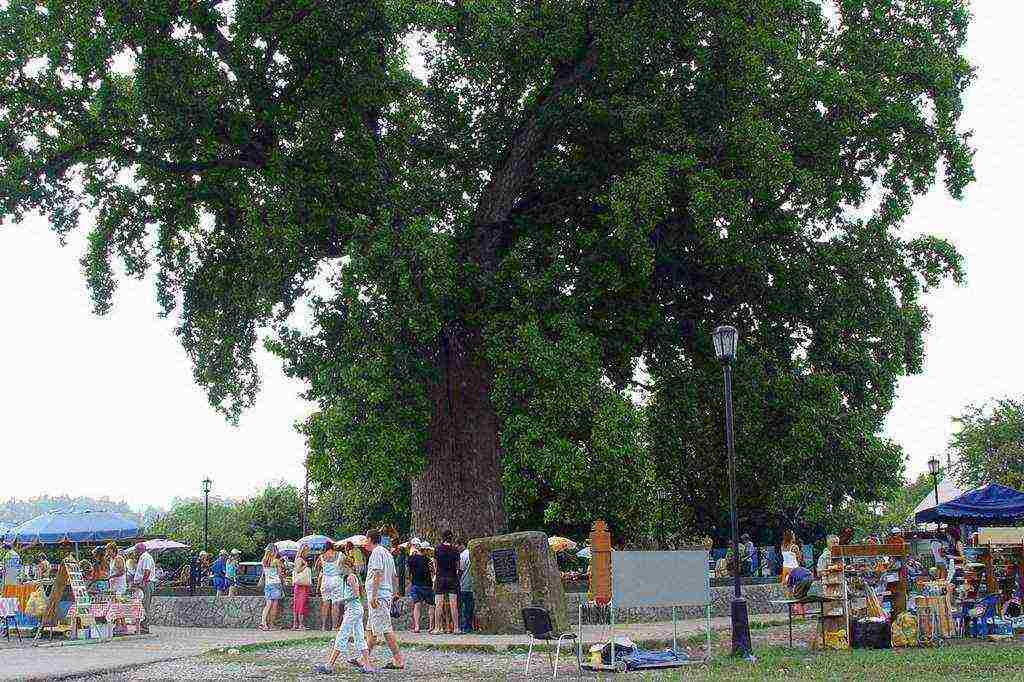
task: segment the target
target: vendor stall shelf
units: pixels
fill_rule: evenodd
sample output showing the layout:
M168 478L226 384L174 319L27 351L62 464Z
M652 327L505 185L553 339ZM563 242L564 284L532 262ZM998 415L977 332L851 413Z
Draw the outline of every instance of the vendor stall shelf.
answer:
M45 631L52 636L55 633L67 633L72 637L77 636L78 627L87 627L95 624L91 611L91 601L77 559L69 555L60 563L57 575L50 593L45 611L36 634L38 640ZM69 587L73 600L67 616L67 626L60 624L59 608L62 597Z
M869 578L869 572L856 571L858 559L887 558L904 559L908 553L907 545L903 543L882 544L839 545L832 549L832 557L840 559L842 570L842 593L846 624L847 640L852 646L853 640L851 626L852 614L851 600L864 598L866 610L869 616L883 616L884 612L879 598L891 597L891 592L885 588L887 584L883 578L880 582L882 590L875 590ZM851 580L856 572L865 587L863 596L855 595L851 589ZM904 581L905 571L897 571L896 576L899 581ZM891 572L883 571L879 577L887 575ZM905 584L900 586L905 595L906 591Z

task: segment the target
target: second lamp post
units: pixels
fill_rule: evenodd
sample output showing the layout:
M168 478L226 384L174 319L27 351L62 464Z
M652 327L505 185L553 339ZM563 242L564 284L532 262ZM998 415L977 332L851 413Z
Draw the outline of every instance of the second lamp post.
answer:
M939 471L940 462L937 457L933 455L928 461L928 467L933 479L933 483L936 508L940 504L939 499L937 475Z
M205 478L202 482L204 495L204 530L203 547L204 551L209 552L208 541L208 521L209 495L212 482L209 478Z
M738 544L737 500L735 455L733 437L733 412L731 388L731 365L736 356L737 330L731 326L720 326L713 332L713 343L716 356L723 367L724 376L725 422L730 500L731 540L734 566L734 594L731 604L732 652L734 656L751 657L752 652L747 603L742 596Z

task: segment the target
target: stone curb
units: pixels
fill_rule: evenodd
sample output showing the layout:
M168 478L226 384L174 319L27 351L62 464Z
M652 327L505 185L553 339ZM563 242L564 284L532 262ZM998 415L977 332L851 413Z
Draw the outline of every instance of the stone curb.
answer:
M88 639L84 640L74 640L39 643L31 644L35 648L51 648L73 646L84 646L109 643L110 639ZM154 634L143 634L139 635L118 636L115 640L119 642L145 640L148 639L154 639L158 636Z

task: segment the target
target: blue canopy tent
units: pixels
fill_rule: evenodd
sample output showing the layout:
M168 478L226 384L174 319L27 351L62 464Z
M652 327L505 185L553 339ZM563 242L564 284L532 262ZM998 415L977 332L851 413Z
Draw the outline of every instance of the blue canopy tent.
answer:
M125 518L112 512L87 510L54 510L39 515L8 530L3 535L4 541L13 541L24 545L78 543L95 543L140 538L143 530L139 522Z
M966 493L940 505L918 512L914 518L917 523L937 522L952 523L966 523L974 525L1015 525L1024 519L1024 493L1002 485L993 483Z

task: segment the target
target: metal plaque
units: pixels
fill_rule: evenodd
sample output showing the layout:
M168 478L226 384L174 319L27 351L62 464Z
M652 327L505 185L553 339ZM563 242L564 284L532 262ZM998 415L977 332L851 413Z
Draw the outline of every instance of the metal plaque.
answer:
M490 555L494 569L495 581L498 584L510 584L518 582L518 574L517 569L516 554L514 549L498 549L492 551Z

